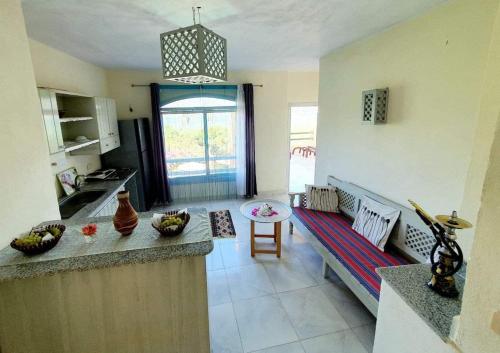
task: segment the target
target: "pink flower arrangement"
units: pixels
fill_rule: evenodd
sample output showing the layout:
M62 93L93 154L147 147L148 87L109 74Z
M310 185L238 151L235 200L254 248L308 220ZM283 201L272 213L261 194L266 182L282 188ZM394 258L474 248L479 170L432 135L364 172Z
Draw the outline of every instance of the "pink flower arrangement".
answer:
M252 210L251 212L252 216L258 216L260 208L259 207L257 207L253 209ZM274 210L271 210L271 213L263 216L270 217L277 215L278 215L278 212Z

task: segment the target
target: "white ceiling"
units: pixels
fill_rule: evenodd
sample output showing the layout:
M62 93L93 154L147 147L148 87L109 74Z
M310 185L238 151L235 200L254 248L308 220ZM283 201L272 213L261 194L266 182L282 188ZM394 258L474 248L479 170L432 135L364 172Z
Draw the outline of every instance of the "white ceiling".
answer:
M340 46L380 31L396 23L417 15L446 0L197 0L23 0L23 7L29 36L34 39L84 60L106 68L154 69L160 67L160 55L159 34L174 29L192 24L191 6L201 6L201 23L226 38L228 42L228 64L230 70L254 69L259 70L286 70L317 69L320 57Z

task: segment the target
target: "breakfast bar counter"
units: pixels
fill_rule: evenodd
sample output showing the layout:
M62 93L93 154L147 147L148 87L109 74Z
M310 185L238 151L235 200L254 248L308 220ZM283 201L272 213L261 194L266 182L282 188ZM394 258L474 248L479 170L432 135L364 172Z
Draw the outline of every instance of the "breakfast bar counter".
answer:
M0 333L1 351L9 352L209 352L208 311L206 280L205 256L213 250L212 232L207 211L200 208L188 210L191 218L182 234L174 237L162 237L151 225L151 213L139 214L139 224L130 236L122 236L114 229L111 217L87 218L83 224L78 221L56 221L66 225L66 230L59 242L54 248L40 255L28 256L9 247L0 251ZM98 224L94 242L87 243L80 230L87 222Z

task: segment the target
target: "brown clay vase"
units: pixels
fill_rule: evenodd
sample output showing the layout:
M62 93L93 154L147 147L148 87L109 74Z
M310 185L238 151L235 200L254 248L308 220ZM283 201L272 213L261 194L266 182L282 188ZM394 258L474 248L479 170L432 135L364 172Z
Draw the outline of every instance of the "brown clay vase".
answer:
M136 212L130 203L129 198L129 191L119 191L117 196L119 203L117 210L113 219L113 223L116 230L123 235L130 235L138 224L138 217Z

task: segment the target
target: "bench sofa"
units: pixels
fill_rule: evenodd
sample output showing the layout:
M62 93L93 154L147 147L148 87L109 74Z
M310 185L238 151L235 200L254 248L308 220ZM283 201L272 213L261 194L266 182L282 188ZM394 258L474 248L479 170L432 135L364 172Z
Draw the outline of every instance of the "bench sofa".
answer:
M290 202L293 212L290 222L290 231L292 235L294 226L301 232L323 258L323 275L327 275L329 269L333 270L369 310L376 317L380 290L381 278L374 270L379 267L387 267L427 261L431 249L435 241L434 237L412 210L353 184L340 180L330 175L327 181L329 185L336 187L339 200L340 213L334 213L315 211L306 208L306 193L290 193ZM390 236L384 253L351 228L352 222L358 210L363 195L401 211L401 215Z

